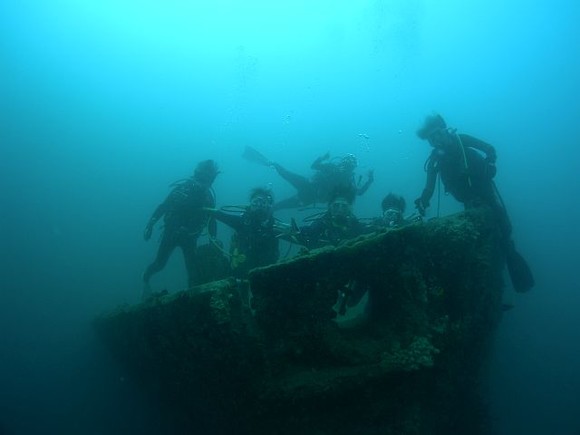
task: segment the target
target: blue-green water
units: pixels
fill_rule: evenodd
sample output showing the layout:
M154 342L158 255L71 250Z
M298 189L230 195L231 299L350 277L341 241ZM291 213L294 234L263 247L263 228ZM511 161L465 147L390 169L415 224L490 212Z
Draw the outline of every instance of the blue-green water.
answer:
M367 194L358 200L355 212L364 218L380 215L380 199L391 190L405 196L409 205L420 194L424 181L423 164L430 148L413 134L425 115L438 110L452 126L494 144L498 154L497 181L513 221L516 243L535 271L537 286L530 294L516 295L508 287L505 299L516 306L502 321L491 369L491 391L494 428L497 434L579 434L580 360L580 285L576 274L580 248L578 192L580 95L580 6L571 0L491 1L425 0L361 1L248 1L20 0L0 3L0 231L2 243L0 273L0 434L95 434L158 433L159 417L145 398L128 385L128 375L116 368L92 337L90 322L95 315L120 303L139 301L142 271L155 254L155 239L145 244L141 232L154 207L166 196L170 182L190 175L197 160L212 158L219 162L222 172L214 185L219 205L245 203L249 188L270 183L278 199L291 194L293 190L272 171L241 159L244 146L249 144L293 170L306 174L313 159L329 150L333 156L352 151L360 160L360 174L374 168L376 181ZM175 291L184 286L185 274L178 254L152 284ZM460 209L451 197L441 198L442 215ZM278 216L288 220L294 213L286 210ZM221 226L220 234L225 240L229 231Z

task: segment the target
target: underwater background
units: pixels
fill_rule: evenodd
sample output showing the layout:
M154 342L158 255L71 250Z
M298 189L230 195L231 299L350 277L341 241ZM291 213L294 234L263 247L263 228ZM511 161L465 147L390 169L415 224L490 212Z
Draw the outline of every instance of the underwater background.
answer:
M294 1L7 0L0 3L0 279L0 434L158 434L163 424L154 403L135 387L94 336L91 323L99 313L141 300L141 274L156 252L159 228L147 244L141 234L152 211L164 199L172 182L190 176L197 161L214 158L222 171L214 185L218 206L245 204L251 187L270 185L279 200L294 192L273 170L241 158L247 144L288 168L308 176L312 160L328 151L335 157L353 152L359 159L359 175L375 169L375 182L354 208L359 218L380 216L380 200L391 191L406 197L409 213L425 182L423 164L431 149L414 135L426 114L441 112L450 126L495 145L498 156L496 181L512 218L517 246L533 268L537 286L528 294L515 294L508 284L504 300L515 307L504 315L489 366L492 421L495 434L580 434L580 281L577 274L580 255L579 152L580 92L580 5L573 0L487 1L432 0ZM181 290L186 281L180 253L176 251L165 270L151 280L155 289ZM435 193L428 218L461 210L453 198ZM285 210L277 215L285 221L317 212ZM227 243L230 232L220 225L218 236Z

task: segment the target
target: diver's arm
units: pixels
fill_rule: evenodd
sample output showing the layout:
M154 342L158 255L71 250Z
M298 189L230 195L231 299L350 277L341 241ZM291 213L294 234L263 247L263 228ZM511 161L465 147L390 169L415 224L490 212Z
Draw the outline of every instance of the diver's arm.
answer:
M433 169L427 173L427 177L426 184L420 197L420 199L425 208L429 207L431 197L433 195L436 182L437 174L436 170Z
M165 200L165 201L158 206L153 213L148 222L145 228L144 233L144 238L147 242L151 237L153 230L153 228L157 221L166 213L169 208L171 201L171 193Z
M429 159L426 170L427 172L427 177L426 184L424 188L420 197L415 200L415 204L420 214L422 215L425 213L425 209L429 207L430 200L434 192L437 176L437 169L435 164L435 160L432 155Z
M362 187L357 188L357 195L363 195L374 181L374 171L370 169L367 175L367 180L364 185L360 186Z
M301 230L298 226L294 218L292 218L290 223L285 223L274 218L273 230L275 237L281 240L287 241L287 242L299 245L303 245L302 240Z
M311 169L316 170L323 170L327 165L328 167L328 163L323 163L324 161L329 159L330 155L329 151L323 155L319 157L312 163L311 168Z
M308 249L312 249L316 248L319 243L325 228L324 224L321 219L317 219L308 225L300 227L300 231L298 235L297 239L300 244Z
M277 238L295 244L305 247L308 247L309 241L312 235L312 224L305 226L298 227L294 219L293 218L289 229L274 228L275 233Z
M240 230L242 226L242 218L240 215L236 215L227 213L220 210L217 210L213 212L214 221L217 220L221 222L230 227L236 231Z
M155 210L150 218L148 225L154 225L166 212L169 207L168 206L167 201L165 201L159 205Z
M372 233L377 231L377 226L371 223L369 224L365 224L359 221L357 221L357 230L358 235L364 235Z
M184 196L182 191L181 186L177 186L171 191L163 202L156 208L151 217L150 220L154 225L163 215L167 213L170 209L178 204L180 200L182 200Z
M480 151L484 153L488 162L492 164L496 162L497 157L495 148L492 145L474 137L466 134L459 134L461 141L465 147L470 147Z

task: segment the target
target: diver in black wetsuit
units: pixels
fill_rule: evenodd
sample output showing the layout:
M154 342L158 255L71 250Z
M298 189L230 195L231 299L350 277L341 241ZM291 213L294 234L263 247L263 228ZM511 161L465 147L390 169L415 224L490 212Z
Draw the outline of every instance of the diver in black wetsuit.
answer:
M371 232L372 228L366 226L361 223L353 213L353 204L356 192L350 190L339 189L332 194L328 203L328 207L326 212L306 226L301 227L299 232L296 236L297 241L308 249L314 249L329 245L338 246L343 242L357 237L360 235Z
M164 268L171 254L176 247L181 248L184 257L188 278L188 287L198 284L195 258L198 238L207 226L210 236L215 237L216 233L216 224L207 208L215 208L215 198L211 187L219 171L216 163L212 160L207 160L199 163L195 169L193 177L187 179L176 184L165 200L156 208L147 225L144 232L144 238L147 242L151 237L154 225L160 218L164 216L164 230L155 260L148 266L143 276L145 297L149 295L150 291L149 283L151 276L160 271Z
M404 215L406 208L406 201L402 196L390 193L384 197L381 203L382 216L373 220L373 226L378 229L393 228L401 227L402 226L413 221L412 219L409 220L405 219Z
M271 166L277 171L279 175L291 184L297 190L297 194L279 202L274 205L275 209L295 208L314 204L318 202L323 203L327 203L332 193L338 189L353 189L357 195L363 195L374 181L374 174L371 169L367 175L367 181L360 187L356 181L354 171L359 163L353 154L348 154L340 159L337 163L331 161L329 153L326 154L318 158L312 163L311 168L316 171L314 175L311 179L289 171L277 163L271 162Z
M258 267L276 263L279 256L279 241L278 237L280 233L273 215L273 196L270 190L263 188L256 188L251 191L250 198L250 205L240 214L233 214L219 210L214 213L215 218L232 228L235 232L232 238L230 250L232 259L231 264L234 277L245 278L249 270Z
M356 191L349 189L337 189L331 195L328 205L327 211L307 225L300 228L298 232L294 234L293 241L302 245L308 249L315 249L329 246L338 247L345 242L374 231L373 227L362 224L353 213L353 207ZM344 315L348 308L358 304L369 288L358 279L351 279L345 282L344 288L340 289L335 308L335 314Z
M318 158L312 163L311 168L316 171L312 178L308 178L290 171L279 164L271 161L251 146L246 146L242 156L249 161L265 166L274 168L280 176L292 185L297 190L297 194L274 204L274 210L302 207L319 203L327 203L335 189L353 189L357 195L363 195L374 181L374 173L371 169L367 174L367 179L365 183L359 186L362 176L356 181L354 172L358 164L356 157L350 153L336 161L330 158L329 152Z
M449 129L441 115L431 115L426 118L424 124L417 132L418 137L423 140L427 140L433 149L425 164L425 169L427 173L427 181L421 196L415 200L415 204L420 214L424 215L434 191L437 175L441 177L445 190L449 193L467 209L482 206L490 207L497 217L504 244L508 268L515 290L519 292L525 292L534 286L534 280L530 270L525 261L515 249L514 243L511 238L512 226L506 210L493 180L496 173L496 153L494 147L489 144L469 135L456 133L455 129Z

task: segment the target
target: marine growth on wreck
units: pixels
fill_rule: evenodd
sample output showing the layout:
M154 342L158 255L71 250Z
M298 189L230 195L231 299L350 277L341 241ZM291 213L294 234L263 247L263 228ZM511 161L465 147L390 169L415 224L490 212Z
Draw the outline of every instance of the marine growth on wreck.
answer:
M304 434L411 434L486 433L485 361L494 330L501 317L503 261L494 219L484 210L473 210L444 218L414 224L361 237L339 247L315 250L279 264L252 270L248 278L253 301L249 307L241 296L244 284L232 278L216 281L182 292L156 297L136 306L123 307L96 320L97 330L121 364L154 396L176 430L187 431L193 428L201 433Z

